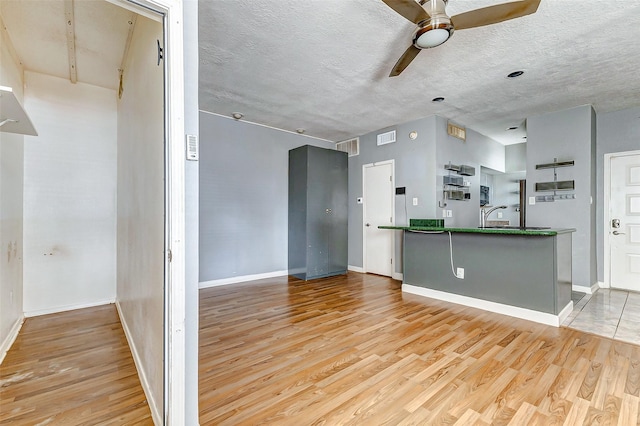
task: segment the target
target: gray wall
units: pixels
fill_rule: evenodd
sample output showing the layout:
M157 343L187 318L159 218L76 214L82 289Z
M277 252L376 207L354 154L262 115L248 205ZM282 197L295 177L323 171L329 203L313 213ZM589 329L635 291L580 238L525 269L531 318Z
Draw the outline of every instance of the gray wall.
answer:
M604 224L604 154L640 150L640 106L639 107L598 115L597 122L596 172L597 176L597 210L596 219L597 239L598 281L605 282L603 266L604 262L604 234L607 230Z
M306 144L328 148L336 148L333 143L200 111L200 186L199 190L200 208L200 245L199 280L203 282L250 275L287 271L288 199L288 150Z
M444 219L446 226L479 226L479 204L480 164L503 172L505 165L505 151L503 145L468 128L467 139L463 141L447 135L447 119L435 116L426 118L381 129L360 137L360 155L349 159L349 266L363 267L363 216L362 205L356 203L357 198L362 196L362 165L393 159L395 163L395 187L406 187L406 195L396 195L395 215L397 225L406 225L410 218L442 218L442 209L437 205L442 199L442 177L448 173L443 166L448 163L471 165L476 168L475 176L465 177L471 184L471 201L448 201L446 209L452 210L452 217ZM402 272L402 233L397 230L395 241L396 272ZM381 146L376 145L377 134L396 129L397 142ZM418 136L414 141L408 138L410 131L417 131ZM412 201L414 197L418 197L418 206L413 206Z
M447 134L447 119L437 116L437 142L436 187L438 191L435 197L438 201L442 200L443 176L450 173L443 167L450 162L456 165L463 164L475 167L475 176L465 176L463 179L470 182L469 190L471 194L471 199L467 201L448 200L446 210L452 210L452 218L445 218L445 225L449 227L476 227L480 225L480 205L479 201L481 173L480 167L483 166L501 172L505 171L505 150L503 145L471 129L466 128L466 141L455 138ZM442 217L441 212L439 208L436 217Z
M535 192L535 183L553 181L553 169L535 170L536 164L553 162L556 157L558 161L575 160L575 166L557 169L558 180L575 180L576 200L562 200L554 202L542 202L527 206L527 226L548 226L562 228L576 228L573 238L573 285L589 287L596 283L595 228L595 205L596 201L594 180L595 168L594 148L595 144L595 115L590 105L528 118L527 123L528 140L527 147L527 197L550 194Z
M517 144L509 145L505 146L505 172L509 173L514 172L525 172L527 164L527 149L526 151L527 143L521 143Z
M363 204L357 204L357 198L363 197L363 165L393 159L395 164L395 187L406 187L406 195L395 195L395 224L402 225L408 224L408 218L435 218L437 210L435 172L436 116L426 118L401 124L360 136L360 154L349 158L349 218L348 222L349 242L348 262L350 266L363 267ZM397 142L377 147L376 138L377 134L396 129ZM396 273L401 271L401 261L402 233L398 231L389 231L396 232L395 244ZM414 140L410 139L408 134L415 130L419 136ZM413 207L412 198L418 198L418 205Z

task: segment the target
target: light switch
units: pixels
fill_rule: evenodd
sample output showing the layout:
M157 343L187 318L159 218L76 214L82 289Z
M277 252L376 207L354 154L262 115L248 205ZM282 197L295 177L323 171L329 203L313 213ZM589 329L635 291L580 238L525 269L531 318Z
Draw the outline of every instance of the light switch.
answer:
M417 206L418 204L418 199L419 198L415 197L413 199L413 206Z
M446 210L446 217L452 217L452 210Z
M529 196L529 205L535 205L536 201L536 200L535 196L531 196L530 198Z
M497 215L498 219L502 219L503 218L503 214L502 212L498 212Z

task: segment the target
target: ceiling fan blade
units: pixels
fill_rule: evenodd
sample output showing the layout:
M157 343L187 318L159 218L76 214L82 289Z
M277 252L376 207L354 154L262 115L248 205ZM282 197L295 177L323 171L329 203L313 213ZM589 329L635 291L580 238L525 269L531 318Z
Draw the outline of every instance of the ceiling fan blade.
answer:
M521 0L478 9L467 12L451 17L451 21L455 29L458 30L484 26L489 25L524 16L534 13L538 8L540 0Z
M389 76L389 77L393 77L398 75L414 60L417 55L421 50L413 45L411 45L404 53L396 63L393 68Z
M415 24L419 23L430 18L429 14L423 9L423 7L414 0L381 0L399 14Z

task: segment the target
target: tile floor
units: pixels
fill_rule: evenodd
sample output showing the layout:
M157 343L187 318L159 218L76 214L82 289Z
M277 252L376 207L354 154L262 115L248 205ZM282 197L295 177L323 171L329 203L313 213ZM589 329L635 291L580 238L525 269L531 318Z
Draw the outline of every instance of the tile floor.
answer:
M600 289L591 295L586 294L578 300L580 293L573 293L574 307L572 312L562 325L571 328L635 344L640 344L640 293L611 289Z

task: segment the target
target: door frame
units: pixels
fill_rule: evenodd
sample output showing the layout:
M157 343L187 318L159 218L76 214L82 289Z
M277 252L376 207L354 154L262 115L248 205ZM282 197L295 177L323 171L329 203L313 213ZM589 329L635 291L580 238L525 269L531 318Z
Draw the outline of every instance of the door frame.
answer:
M184 65L183 4L182 0L105 0L126 9L135 12L162 23L164 36L164 91L165 103L164 107L165 161L165 211L164 320L165 339L164 348L164 395L162 419L157 419L159 413L152 412L155 424L177 425L184 424L186 416L186 338L185 334L186 318L186 294L185 290L186 256L185 181L185 124Z
M611 288L611 240L611 234L608 232L610 220L611 221L609 206L610 208L610 198L611 194L610 190L611 182L611 162L613 158L640 155L640 150L636 150L632 151L628 151L612 153L608 153L604 155L604 210L603 219L604 217L603 227L603 235L604 279L603 288Z
M395 160L393 159L364 164L362 167L362 195L366 194L366 188L365 169L369 167L382 166L380 165L391 164L391 179L392 191L395 187ZM363 272L367 274L366 255L367 251L365 221L366 205L367 201L365 196L363 199L363 204L361 221L362 231L362 258ZM395 279L397 275L395 271L396 260L395 255L395 232L392 232L391 245L391 261L392 265L391 270L391 277ZM391 225L395 226L396 217L395 210L395 199L392 192L392 218Z

